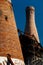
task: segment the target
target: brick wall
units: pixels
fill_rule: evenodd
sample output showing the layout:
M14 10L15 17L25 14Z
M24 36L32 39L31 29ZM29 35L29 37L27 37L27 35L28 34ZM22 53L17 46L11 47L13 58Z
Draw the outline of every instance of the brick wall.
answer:
M22 52L19 40L16 26L15 20L14 17L15 19L14 14L12 8L11 3L10 3L6 1L0 1L0 56L6 56L6 54L12 54L10 55L14 58L23 59Z

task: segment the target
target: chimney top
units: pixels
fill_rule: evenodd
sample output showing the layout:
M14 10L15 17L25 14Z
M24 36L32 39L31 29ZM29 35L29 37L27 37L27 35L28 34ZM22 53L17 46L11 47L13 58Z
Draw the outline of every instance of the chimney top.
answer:
M10 2L11 4L11 0L7 0Z
M2 2L9 1L11 4L11 0L0 0Z
M26 9L26 11L33 10L34 12L35 8L32 6L27 6Z

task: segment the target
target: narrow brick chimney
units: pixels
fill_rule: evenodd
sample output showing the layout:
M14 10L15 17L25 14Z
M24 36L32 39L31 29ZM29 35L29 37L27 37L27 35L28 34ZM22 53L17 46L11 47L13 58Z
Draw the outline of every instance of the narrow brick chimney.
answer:
M35 22L35 8L31 6L29 7L27 7L26 10L26 24L25 29L25 33L29 35L34 35L37 41L40 42L39 39L37 30Z

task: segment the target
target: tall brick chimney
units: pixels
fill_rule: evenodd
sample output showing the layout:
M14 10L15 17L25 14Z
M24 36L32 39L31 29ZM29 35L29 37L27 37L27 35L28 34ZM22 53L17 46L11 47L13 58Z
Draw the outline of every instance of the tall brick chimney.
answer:
M26 22L25 33L29 35L34 35L38 42L40 42L39 39L37 30L35 22L35 8L31 6L29 7L27 7L26 10Z
M23 57L21 47L19 40L17 29L14 15L11 3L11 0L0 0L0 57L6 57L6 54L10 54L12 58L14 58L18 59L23 60Z

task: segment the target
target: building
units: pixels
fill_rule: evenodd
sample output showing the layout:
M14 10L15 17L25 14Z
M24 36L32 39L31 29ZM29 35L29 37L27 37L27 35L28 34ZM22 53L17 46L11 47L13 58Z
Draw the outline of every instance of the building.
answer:
M27 65L39 65L43 64L43 47L41 46L38 34L37 29L35 22L35 8L31 6L29 7L27 7L26 10L26 23L25 30L23 34L21 33L23 32L19 31L20 32L20 36L19 36L21 44L23 54L25 63Z
M35 12L35 8L31 6L32 7L27 7L26 10L26 24L25 29L23 35L20 30L19 33L20 31L20 36L18 36L18 33L16 24L14 14L13 12L11 0L0 0L0 65L6 65L7 57L6 55L11 55L11 60L13 61L14 65L40 65L43 63L43 49L41 45L40 46L40 42L37 30L35 22L35 13L34 15ZM20 41L19 39L20 37ZM24 63L25 61L25 64Z
M18 35L18 33L17 29L14 15L12 7L11 0L0 0L0 63L2 63L5 59L6 61L6 55L9 54L10 54L14 61L12 62L15 62L16 64L20 64L19 63L23 65L24 63L22 52L20 43ZM2 59L2 60L1 61L1 59Z

